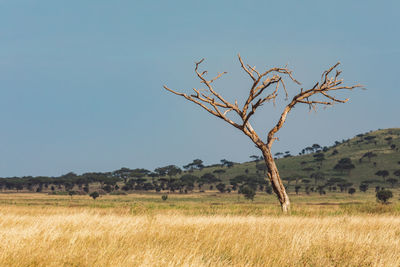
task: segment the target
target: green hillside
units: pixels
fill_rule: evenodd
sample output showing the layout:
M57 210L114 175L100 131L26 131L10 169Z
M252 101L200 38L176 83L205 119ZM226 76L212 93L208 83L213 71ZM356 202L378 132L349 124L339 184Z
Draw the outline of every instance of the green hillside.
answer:
M263 160L252 161L243 163L234 163L223 159L220 164L204 167L201 160L197 159L184 167L185 171L174 165L157 168L152 172L145 169L134 169L122 168L115 171L103 173L86 173L79 175L71 172L59 177L31 177L13 177L0 179L0 192L39 192L66 193L74 191L84 194L101 189L108 193L132 193L137 191L176 192L189 192L201 190L205 191L218 189L223 192L232 190L236 191L240 185L249 185L258 190L269 191L270 187L265 184L266 166ZM301 191L317 191L322 194L324 190L335 191L346 191L351 187L359 188L359 184L368 184L370 189L377 187L398 187L400 176L400 128L375 131L358 135L352 139L336 141L334 146L328 147L323 147L317 144L312 144L302 150L301 155L292 156L287 152L274 154L278 157L276 161L282 180L292 193L296 185L301 187ZM233 184L230 179L234 179Z
M322 184L332 178L342 178L354 184L360 184L362 181L371 180L376 184L389 187L391 184L383 185L383 178L374 174L380 170L387 170L389 174L385 179L394 178L399 179L400 177L394 175L395 170L400 170L400 128L391 128L382 130L372 131L364 134L360 134L350 139L336 142L336 145L328 147L321 147L318 152L295 156L289 156L282 158L278 158L276 162L282 178L287 182L287 178L296 179L297 177L298 183L307 178L313 185L315 179L311 178L313 173L322 173L325 178L317 183ZM219 166L207 167L199 171L194 171L193 175L200 176L207 172L211 173L218 169L222 169L226 171L218 176L227 184L229 184L229 179L239 175L261 175L262 171L257 172L257 164L262 165L264 161L254 161L234 165L230 168ZM335 170L334 168L341 158L350 158L354 168L349 170ZM325 160L319 161L316 160L316 154L322 154ZM292 180L291 185L296 181Z

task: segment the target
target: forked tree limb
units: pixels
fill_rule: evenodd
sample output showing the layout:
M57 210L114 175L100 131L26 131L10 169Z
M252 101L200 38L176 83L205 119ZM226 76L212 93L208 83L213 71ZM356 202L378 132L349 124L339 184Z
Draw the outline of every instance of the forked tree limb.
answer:
M222 107L226 107L219 103L217 103L213 100L204 99L198 95L190 95L190 96L186 94L177 92L171 89L164 85L164 88L169 91L177 95L182 96L188 100L193 102L200 106L207 111L213 115L222 119L223 119L235 127L241 129L241 126L237 124L228 118L226 116L227 110L223 113L219 110L218 106ZM208 107L203 103L207 103L211 105L214 109L214 110L209 107ZM195 88L194 91L198 92Z
M345 86L342 79L338 79L341 73L337 68L340 63L337 63L322 73L321 80L309 89L305 90L301 88L299 93L293 97L291 101L286 105L276 125L268 132L266 142L263 142L251 125L249 119L256 113L257 109L266 102L273 101L274 104L282 85L286 100L288 98L288 94L284 80L286 78L299 85L301 84L292 76L292 71L285 66L284 68L272 68L260 73L256 68L244 63L239 54L238 58L242 69L248 74L252 81L248 96L242 108L239 108L237 101L233 104L228 101L215 91L212 85L215 81L222 77L226 72L221 73L211 80L205 78L207 71L199 72L199 65L205 60L203 59L195 64L195 72L201 83L206 85L205 92L199 89L193 88L195 94L189 95L175 91L164 85L165 89L177 95L182 96L188 100L200 106L213 115L224 120L240 130L249 137L262 152L268 168L268 176L274 190L278 197L283 211L286 212L290 209L290 203L271 152L271 147L274 141L278 139L275 135L284 125L287 116L291 109L298 104L307 104L310 108L315 109L317 105L329 106L338 103L345 103L350 99L340 99L332 95L330 91L345 90L351 90L362 86L358 84L350 86ZM237 115L237 122L227 117L227 114L232 111ZM322 96L325 100L315 99L312 98L318 95ZM336 73L331 77L332 71L336 69ZM274 89L268 90L271 86Z
M341 86L343 79L338 80L338 78L341 73L342 72L337 70L335 76L330 78L328 76L336 67L340 65L340 61L326 71L324 71L321 77L321 83L319 82L316 83L313 88L305 91L301 90L301 92L294 97L291 102L287 105L282 113L278 122L272 130L268 133L268 137L267 144L269 149L274 141L274 134L281 129L286 119L287 115L290 111L297 103L301 103L308 104L311 108L315 109L316 105L332 105L335 103L345 103L349 100L348 98L343 100L337 98L333 96L328 93L330 91L346 89L350 90L361 87L363 86L359 84L351 86ZM316 95L320 94L331 100L329 101L308 100L312 96Z
M199 72L199 66L205 60L203 59L195 63L195 72L201 83L206 85L207 89L205 90L208 94L200 92L200 90L193 88L195 94L189 95L177 92L164 85L165 89L173 93L184 97L200 106L211 114L224 120L235 127L243 131L247 129L246 135L254 135L255 133L249 122L250 118L256 113L256 110L266 102L275 101L279 90L279 85L282 85L286 98L289 96L283 78L287 77L296 84L301 85L293 76L292 71L286 66L282 68L277 67L271 68L263 72L259 72L256 68L244 63L239 53L238 58L242 69L249 75L253 82L252 86L250 87L249 94L241 110L236 102L232 104L215 91L212 84L228 72L223 72L219 74L214 78L208 81L205 77L207 71ZM362 86L360 85L346 86L342 85L343 80L338 78L341 73L338 69L333 77L329 77L332 71L336 69L340 64L340 61L322 73L321 80L308 90L301 89L300 93L294 96L290 103L284 109L277 124L269 131L266 144L270 147L275 139L274 136L276 132L280 130L284 123L287 115L294 106L299 103L306 104L311 108L315 109L317 105L325 105L329 106L335 103L345 103L350 99L339 99L329 94L330 91L343 90L349 90ZM233 111L239 116L240 124L227 117L227 112ZM310 97L319 94L328 99L328 101L314 100L310 100ZM271 85L275 85L274 90L263 96L261 96Z

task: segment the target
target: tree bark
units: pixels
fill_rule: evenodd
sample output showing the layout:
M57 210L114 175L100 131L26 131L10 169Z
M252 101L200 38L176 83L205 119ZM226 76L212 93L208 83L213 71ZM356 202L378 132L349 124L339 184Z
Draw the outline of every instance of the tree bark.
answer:
M278 198L279 201L283 212L285 213L289 213L290 211L290 201L285 188L280 177L278 170L275 163L274 159L270 150L267 146L262 146L260 148L263 154L265 161L266 164L268 168L268 172L267 174L270 181L273 189Z

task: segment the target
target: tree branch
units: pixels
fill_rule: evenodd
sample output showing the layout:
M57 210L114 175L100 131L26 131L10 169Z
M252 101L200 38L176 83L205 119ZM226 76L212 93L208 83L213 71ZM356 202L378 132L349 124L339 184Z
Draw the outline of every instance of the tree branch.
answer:
M321 78L321 82L317 82L312 88L305 91L301 88L301 92L294 97L291 102L287 105L282 113L278 122L275 127L271 129L268 135L267 144L270 148L275 139L274 138L275 133L280 130L284 123L287 115L294 106L298 103L303 103L308 105L315 110L316 105L332 105L335 103L345 103L350 99L341 100L329 94L329 91L342 90L350 90L361 87L363 86L359 84L351 86L340 86L343 82L343 80L337 80L341 73L338 69L334 77L327 77L331 72L340 65L340 61L327 70L323 72ZM312 96L320 94L332 101L308 100Z
M220 95L214 91L213 87L211 86L211 82L215 81L217 79L227 72L224 72L219 75L214 79L210 81L207 81L203 76L207 71L202 72L204 73L199 73L198 68L200 64L205 60L203 59L196 63L195 71L197 75L201 80L202 83L206 84L206 87L207 85L209 91L221 101L227 106L225 107L231 108L237 112L238 113L241 111L234 105L233 105L227 101Z
M195 72L202 83L207 86L204 93L197 89L193 88L195 94L189 95L177 92L164 85L165 89L177 95L182 96L188 100L200 106L213 115L224 120L235 127L241 130L253 140L259 146L264 145L248 121L255 114L256 110L266 102L273 100L274 104L279 90L279 86L281 83L287 100L288 94L283 78L287 77L296 84L300 84L293 76L291 71L287 67L281 68L272 68L262 73L249 65L246 66L238 53L239 61L243 70L248 74L253 81L249 94L242 109L239 109L237 101L233 104L224 99L220 94L215 91L211 84L215 81L223 76L226 72L221 73L211 80L206 80L204 76L207 74L207 71L199 72L199 65L205 60L203 59L195 63ZM268 132L266 145L271 148L273 142L277 139L274 135L281 129L286 120L287 115L295 105L299 103L308 105L315 110L317 105L331 106L336 103L345 103L350 99L339 99L332 95L330 91L345 90L350 90L361 87L359 84L350 86L343 85L343 80L338 78L342 72L336 69L340 63L338 62L327 70L322 73L320 81L315 83L314 86L307 90L301 89L299 93L293 97L289 104L286 106L281 114L278 123ZM241 117L242 123L237 123L226 116L230 111L233 111ZM267 95L262 96L266 89L276 83L275 89ZM320 95L329 99L328 101L310 99L315 95ZM334 75L330 76L333 70L337 70ZM267 76L275 72L274 76Z

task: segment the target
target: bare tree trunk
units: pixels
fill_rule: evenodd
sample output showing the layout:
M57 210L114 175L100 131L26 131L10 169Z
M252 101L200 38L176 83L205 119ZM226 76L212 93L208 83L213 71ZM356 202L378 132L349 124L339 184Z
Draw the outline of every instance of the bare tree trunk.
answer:
M260 148L262 151L265 161L266 164L268 168L268 177L271 183L273 189L278 198L279 201L283 212L286 213L290 212L290 201L280 177L279 173L274 160L270 151L267 146L262 146L262 148Z
M339 99L329 94L330 91L345 90L343 89L351 90L355 88L361 87L361 85L343 86L343 80L338 78L341 73L337 68L339 62L324 72L321 77L321 81L317 82L312 88L304 90L301 88L300 92L292 98L290 102L284 109L277 124L269 131L266 144L261 140L250 124L250 119L255 113L258 107L262 106L265 102L275 101L278 94L278 90L280 83L283 87L284 93L288 99L288 93L282 77L290 78L296 84L301 85L292 75L292 71L287 68L272 68L264 72L260 72L249 65L245 65L239 54L238 56L241 66L250 77L253 82L243 108L239 108L237 100L233 103L229 102L214 90L212 83L227 72L219 73L215 78L209 80L205 78L207 71L200 72L198 69L204 58L195 64L195 72L201 81L206 87L206 89L199 89L193 88L194 94L189 95L184 93L177 92L164 85L165 89L174 94L181 96L190 101L198 105L213 115L225 121L241 131L251 139L262 152L268 169L268 177L279 200L284 213L290 212L290 202L284 186L280 178L279 173L271 153L271 147L274 141L279 139L273 136L280 130L284 123L287 115L294 106L299 103L306 104L312 109L316 110L316 105L332 105L336 103L346 103L348 99ZM226 115L230 112L236 113L240 119L236 121ZM317 99L309 99L315 95L321 95L327 98L325 101ZM269 86L275 86L275 89L266 94L263 94ZM335 68L337 73L332 77L328 77Z

